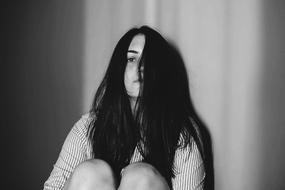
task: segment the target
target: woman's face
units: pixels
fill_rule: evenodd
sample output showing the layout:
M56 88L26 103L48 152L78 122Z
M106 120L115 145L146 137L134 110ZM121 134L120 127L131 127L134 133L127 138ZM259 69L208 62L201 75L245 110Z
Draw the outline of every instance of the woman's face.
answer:
M126 90L128 94L131 98L136 98L138 97L141 83L139 75L141 74L141 78L143 78L142 73L143 75L143 64L139 69L139 64L144 47L145 43L145 36L142 34L136 34L138 35L134 36L129 46L127 54L127 62L125 71L124 76L124 82Z

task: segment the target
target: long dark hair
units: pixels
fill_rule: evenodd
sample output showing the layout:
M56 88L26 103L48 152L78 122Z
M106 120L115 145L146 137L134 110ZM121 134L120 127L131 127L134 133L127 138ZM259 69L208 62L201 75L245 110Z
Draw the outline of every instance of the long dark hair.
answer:
M172 187L171 178L175 176L175 169L173 165L175 150L179 147L184 148L191 143L191 138L194 139L203 158L203 145L199 133L199 121L191 100L188 82L187 72L181 57L177 50L156 31L146 26L139 28L134 28L128 31L119 41L115 48L105 75L96 93L92 107L91 112L93 119L89 127L89 137L92 143L95 158L103 159L109 163L113 169L116 177L119 179L121 169L129 163L136 145L143 157L143 161L153 165L167 181L170 187ZM136 112L132 114L129 98L124 85L124 76L127 60L127 51L132 39L136 34L143 34L145 37L145 44L141 60L139 65L144 67L143 72L143 85L140 85L139 97L136 102L135 108ZM179 141L180 135L183 137L183 141Z

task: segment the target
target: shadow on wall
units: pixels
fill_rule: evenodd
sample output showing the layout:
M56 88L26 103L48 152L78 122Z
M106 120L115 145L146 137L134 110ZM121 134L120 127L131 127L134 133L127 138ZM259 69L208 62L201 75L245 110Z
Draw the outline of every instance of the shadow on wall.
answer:
M192 102L191 103L191 108L192 108L194 112L192 116L193 116L194 121L198 124L200 131L200 135L203 145L203 157L204 165L206 173L206 176L204 184L204 189L207 190L214 190L215 185L214 168L214 158L212 146L212 140L211 135L209 129L206 125L205 123L198 114ZM174 62L176 62L178 66L178 67L173 70L180 70L180 75L182 76L186 76L186 78L189 78L187 73L181 72L182 70L186 72L185 64L183 59L179 51L171 40L168 39L170 47L176 58ZM183 69L180 68L183 67ZM189 85L189 80L188 83Z
M273 190L285 189L285 183L284 179L285 175L285 151L284 147L285 143L285 87L284 83L285 81L285 33L285 2L281 0L276 0L274 1L264 1L263 8L263 27L264 25L263 34L263 71L261 81L261 98L259 103L261 108L260 114L261 120L260 127L259 129L262 135L261 138L260 158L261 162L260 177L260 185L259 189L275 189Z
M1 115L1 126L4 130L4 155L4 163L8 163L4 168L5 174L3 187L10 187L6 189L29 189L34 190L43 188L43 184L49 175L56 160L66 135L74 123L74 119L79 117L81 113L82 86L83 44L84 33L83 29L84 13L84 1L71 0L67 1L35 1L29 0L27 1L10 1L1 4L1 14L4 21L1 25L1 44L3 48L1 53L1 68L3 72L4 82L3 98L4 102L1 107L6 112Z

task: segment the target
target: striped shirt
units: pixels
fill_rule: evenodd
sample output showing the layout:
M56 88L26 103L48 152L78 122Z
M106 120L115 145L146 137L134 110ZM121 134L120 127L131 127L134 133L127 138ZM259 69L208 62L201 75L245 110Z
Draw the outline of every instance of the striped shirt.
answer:
M82 162L94 158L91 143L87 135L88 131L88 126L91 121L91 117L87 114L81 117L81 118L73 127L65 140L58 158L48 179L44 184L44 190L62 190L65 183L73 171L76 166ZM176 178L172 178L173 190L203 190L204 183L205 177L205 172L203 162L195 142L192 138L190 145L183 149L182 148L178 148L175 153L174 162L174 166L177 173L175 177ZM142 160L142 157L140 153L137 148L136 148L131 159L130 163L138 162Z

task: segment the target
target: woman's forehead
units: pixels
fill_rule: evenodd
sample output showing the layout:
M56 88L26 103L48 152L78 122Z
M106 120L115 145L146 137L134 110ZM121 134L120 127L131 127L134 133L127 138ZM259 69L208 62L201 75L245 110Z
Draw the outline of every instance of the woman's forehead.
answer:
M134 36L132 40L128 49L128 52L133 53L142 53L145 43L145 36L142 34L136 34L138 35Z

